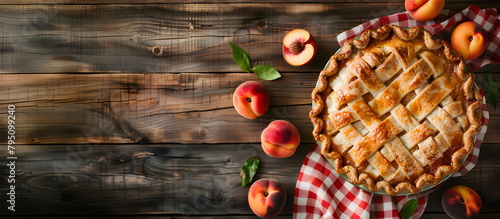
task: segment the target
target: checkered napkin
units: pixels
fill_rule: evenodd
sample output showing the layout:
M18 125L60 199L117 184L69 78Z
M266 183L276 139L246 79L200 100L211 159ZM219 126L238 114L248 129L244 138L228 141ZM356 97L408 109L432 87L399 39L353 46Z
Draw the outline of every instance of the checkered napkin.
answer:
M293 217L298 219L307 218L381 218L379 219L391 218L398 219L401 208L408 200L414 199L418 199L418 206L412 218L418 218L423 214L428 200L428 196L434 189L416 195L400 196L389 196L373 194L365 191L354 186L335 173L332 167L321 154L321 149L319 145L315 145L313 149L309 152L304 160L299 174L294 193ZM480 148L484 138L489 120L489 112L488 112L485 98L484 97L482 107L483 111L482 128L475 141L475 147L472 152L463 163L460 171L452 176L455 177L464 175L474 167L478 160Z
M419 218L424 212L428 199L427 195L435 189L416 195L400 196L388 196L373 194L354 186L335 173L332 167L321 154L319 145L317 145L307 154L300 171L294 193L293 217L298 219L307 218L390 218L398 219L402 207L409 199L418 199L418 206L412 217ZM474 71L487 64L500 64L500 22L496 13L496 9L482 9L472 6L458 13L448 10L443 10L442 14L433 21L419 22L412 19L407 12L400 13L372 20L340 34L337 39L341 46L346 40L354 37L366 29L375 29L388 24L392 24L404 27L422 26L433 34L449 34L451 26L465 20L471 20L481 25L487 31L490 42L486 51L478 58L469 62L470 68ZM483 141L487 128L489 117L485 98L483 98L483 126L475 141L475 147L457 173L452 177L462 176L472 169L477 162L481 145Z
M402 27L408 27L421 26L432 34L449 38L454 25L464 21L473 21L483 27L483 28L487 33L489 41L486 51L479 57L473 60L467 62L472 71L475 71L488 64L500 64L500 20L498 16L496 8L491 8L481 9L475 6L471 6L458 13L447 9L443 10L439 16L433 20L425 22L416 21L410 16L408 12L397 13L392 15L371 20L342 33L337 36L337 40L341 46L347 40L353 38L361 33L365 30L369 30L376 29L385 25L396 25Z

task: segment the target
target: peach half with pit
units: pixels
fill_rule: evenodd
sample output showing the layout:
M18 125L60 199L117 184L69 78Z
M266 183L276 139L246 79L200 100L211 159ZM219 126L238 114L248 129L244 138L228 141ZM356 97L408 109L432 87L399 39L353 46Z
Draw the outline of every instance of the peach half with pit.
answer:
M240 115L249 119L254 119L265 114L269 106L270 101L269 96L266 89L261 83L254 81L246 81L239 85L236 89L233 95L233 105L236 110Z
M295 152L297 148L300 143L300 135L298 129L291 123L285 120L274 120L262 131L261 136L261 144L264 152L271 157L276 158L286 158L292 156Z
M259 179L253 183L249 189L248 194L248 202L251 209L257 216L264 218L276 217L283 209L286 202L287 195L285 189L282 184L278 181L273 179Z
M283 40L283 44L282 51L285 61L291 65L296 66L301 66L306 64L310 62L315 56L317 51L317 47L316 42L314 38L307 30L301 29L294 29L289 32L284 36Z

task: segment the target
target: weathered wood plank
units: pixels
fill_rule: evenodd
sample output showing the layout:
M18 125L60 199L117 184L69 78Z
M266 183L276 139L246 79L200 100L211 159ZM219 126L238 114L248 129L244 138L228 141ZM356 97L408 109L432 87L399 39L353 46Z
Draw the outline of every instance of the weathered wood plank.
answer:
M246 197L248 187L242 189L239 174L240 168L246 158L256 155L260 157L262 163L255 178L274 178L283 183L287 191L288 198L283 215L291 214L295 184L303 159L312 147L312 144L301 144L296 154L289 158L283 159L271 158L264 154L259 144L223 144L207 145L148 144L108 145L95 144L87 145L17 145L16 199L18 208L17 213L29 215L122 215L145 214L195 214L209 215L232 214L252 214L247 204ZM462 177L450 179L438 190L431 194L427 208L429 212L443 212L440 202L440 197L445 189L457 184L472 186L482 196L484 213L497 212L500 196L498 168L500 168L497 156L500 152L500 144L483 144L478 165L469 173ZM7 193L7 181L3 179L0 183L0 193ZM8 176L7 170L2 169L2 177ZM7 157L6 152L2 149L0 156ZM0 211L5 212L3 206Z
M295 3L293 2L302 3L331 3L331 1L323 0L311 0L307 1L295 0L276 0L272 1L258 0L215 0L217 1L209 0L180 0L168 1L168 2L160 0L145 0L141 1L135 0L102 0L98 1L92 0L47 0L42 2L38 0L5 0L0 2L0 4L32 4L36 5L41 4L88 4L93 5L116 4L167 4L190 3L204 4L209 3L271 3L269 2L278 3ZM491 3L496 2L493 0L474 0L471 2L471 0L450 0L446 2L449 3L463 2L474 3ZM376 3L402 3L398 0L376 0L372 1L368 0L355 1L357 2ZM353 2L350 0L339 0L338 2Z
M166 72L170 73L185 72L241 72L232 59L228 42L234 42L246 50L251 56L255 64L269 64L284 72L316 72L322 69L329 57L339 48L336 37L341 32L374 18L404 11L404 4L400 3L316 3L306 4L290 3L284 7L280 4L180 4L120 5L0 5L0 29L0 72L9 73L56 73L79 72L116 72L131 73ZM295 28L303 28L309 30L315 37L319 46L317 57L310 64L300 67L294 67L287 64L282 57L281 50L282 39L286 32ZM469 3L447 3L447 8L459 11L470 5ZM479 7L500 7L499 2L475 3ZM163 48L163 56L157 57L150 51L157 46Z
M7 131L7 105L15 104L18 165L18 212L27 215L180 215L203 216L232 215L254 217L246 203L246 188L239 187L239 169L246 157L257 154L263 161L257 178L272 177L284 183L289 196L283 217L291 216L293 190L301 162L314 142L310 133L312 126L307 115L310 109L310 92L314 86L318 73L337 46L335 38L338 33L370 19L404 10L401 2L391 0L363 1L367 4L352 3L348 0L323 3L299 4L274 4L260 0L230 2L236 4L174 4L151 0L140 2L129 0L90 1L86 0L53 0L42 3L32 0L0 1L0 73L0 98L0 134ZM283 73L283 78L272 82L261 81L271 92L272 106L266 115L256 120L247 120L238 115L232 107L231 96L237 84L247 80L257 80L254 75L244 73L232 62L228 41L237 43L249 52L255 64L271 64ZM442 189L455 184L474 185L483 197L485 213L498 212L498 168L500 111L490 107L489 130L482 148L479 165L466 176L450 180ZM300 129L303 144L292 158L274 160L261 152L259 143L261 130L273 119L288 119ZM321 47L316 59L308 66L294 67L285 64L280 52L282 35L292 28L305 28L313 33ZM447 1L447 8L461 10L471 4L499 8L497 0L483 0L472 3L465 0ZM428 211L442 214L439 190L431 196ZM7 193L7 168L1 171L0 193ZM158 57L150 53L153 46L161 46L165 55ZM480 71L500 72L499 66L490 66ZM188 0L180 3L214 3L206 1ZM4 218L5 200L0 207L0 215ZM0 150L0 157L7 157L7 150ZM6 143L6 134L0 136L0 142ZM75 72L100 73L105 74L75 74ZM141 3L161 3L147 5Z
M262 161L255 179L272 178L282 182L287 191L288 197L284 213L290 215L293 201L293 194L297 177L303 158L313 145L307 144L301 145L295 155L287 159L277 159L267 156L262 150L260 144L177 145L107 145L94 144L90 145L17 145L16 176L16 213L26 215L120 215L143 214L202 214L206 215L235 214L252 214L247 203L248 187L241 187L240 168L248 157L257 155ZM6 180L1 180L0 185L0 193L7 193L8 185ZM0 204L0 212L7 213L5 201ZM3 167L2 178L9 173ZM8 156L3 149L0 156L4 157Z
M262 81L252 74L221 74L191 74L14 74L0 74L0 114L0 130L3 134L7 132L7 105L16 106L16 139L18 143L55 144L99 142L97 143L128 143L139 142L162 143L250 143L260 142L260 132L274 119L285 119L295 124L301 133L303 142L313 143L312 126L308 116L311 106L310 94L315 85L319 73L284 73L281 79L273 81ZM267 88L271 99L271 106L265 115L255 120L244 119L233 109L232 96L235 89L241 82L258 79ZM490 117L489 130L485 138L485 143L498 143L499 135L497 131L500 127L500 109L495 110L489 105ZM7 135L0 135L0 142L6 142Z
M219 219L224 217L220 216L194 215L183 215L175 216L159 215L161 216L155 215L128 215L127 218L161 219L182 219L191 218L214 219ZM96 219L121 219L125 216L65 216L64 219L91 219L89 218ZM224 218L247 219L255 219L256 215L228 215ZM277 219L288 219L292 217L292 215L282 214L273 218ZM53 217L49 217L37 216L37 219L53 219ZM2 218L8 219L15 218L19 217L3 217Z
M244 74L70 74L0 75L0 108L5 109L11 104L16 107L16 136L18 143L78 143L85 142L114 143L146 142L161 143L215 143L260 142L260 133L271 120L278 119L288 119L300 129L305 141L313 139L309 136L313 128L307 115L311 107L310 93L315 84L317 74L309 73L287 73L275 81L260 81L267 87L271 100L271 107L263 117L255 120L249 120L239 116L233 107L232 96L235 89L241 82L258 79L255 75ZM0 112L2 124L7 124L7 110ZM7 131L7 126L1 126L0 131ZM0 141L5 140L7 136L0 136ZM245 131L239 128L233 127L245 127Z
M500 138L500 132L497 130L500 130L500 105L497 101L497 109L494 109L489 103L488 106L488 110L490 117L490 118L489 122L487 126L487 132L485 136L484 142L487 143L498 143Z

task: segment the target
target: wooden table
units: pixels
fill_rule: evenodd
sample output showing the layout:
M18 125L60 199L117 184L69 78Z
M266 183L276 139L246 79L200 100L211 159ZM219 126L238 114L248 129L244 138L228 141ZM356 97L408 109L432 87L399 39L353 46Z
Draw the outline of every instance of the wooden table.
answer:
M241 218L254 217L247 203L247 188L241 187L240 168L248 157L258 155L262 161L256 178L273 178L282 181L289 195L282 217L289 218L292 214L293 193L302 161L315 143L311 134L312 128L308 115L311 105L310 95L320 71L328 59L339 47L335 37L341 32L374 18L404 11L403 0L347 1L286 1L248 0L209 2L193 0L168 2L157 0L106 0L102 1L78 0L4 0L0 4L0 134L2 167L0 185L1 201L0 215L4 216L124 216L157 217L200 216ZM447 181L443 187L431 194L424 218L445 216L440 200L443 190L457 183L470 186L480 193L483 199L483 216L500 216L500 161L500 110L489 105L490 121L478 164L468 175ZM269 158L260 147L260 133L272 120L286 119L298 127L303 141L293 157L283 159ZM252 121L239 116L232 106L232 95L238 84L250 80L260 81L267 88L271 98L271 106L264 116ZM311 64L300 67L289 66L281 56L281 42L284 34L295 28L305 28L314 35L319 46L318 54ZM237 44L249 53L254 64L268 64L279 70L283 77L274 81L264 81L252 74L242 72L233 61L229 41ZM482 8L500 8L498 0L448 0L445 7L459 12L472 4ZM8 153L8 107L15 108L15 155ZM8 211L6 201L12 175L15 177L16 212ZM500 66L489 65L476 72L478 83L485 72L500 74ZM17 156L14 175L6 165L9 156ZM162 49L160 56L154 55L154 48Z

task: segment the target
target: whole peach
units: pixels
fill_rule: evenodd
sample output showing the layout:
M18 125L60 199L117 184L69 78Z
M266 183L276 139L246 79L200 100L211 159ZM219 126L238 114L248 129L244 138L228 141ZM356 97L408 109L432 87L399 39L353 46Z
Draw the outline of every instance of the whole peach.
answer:
M466 186L461 185L457 185L446 190L442 197L442 205L445 211L450 217L455 218L473 218L478 216L482 206L482 202L480 197L477 192L470 188Z
M270 123L263 131L261 134L261 144L263 149L266 154L272 157L277 158L284 158L292 156L295 153L296 149L300 143L300 135L296 127L291 123L285 120L275 120Z
M260 179L253 183L249 189L248 196L248 202L251 209L257 216L264 218L268 218L277 216L283 209L286 202L287 195L285 189L279 181L272 179Z
M254 81L248 81L239 85L236 89L233 95L233 105L237 112L244 117L251 119L254 119L265 114L269 106L269 96L264 86L258 82Z
M445 0L405 0L405 7L408 12L409 12L410 16L416 20L421 21L426 21L431 20L437 17L441 12L444 8L445 2Z
M479 25L474 22L470 21L466 21L456 26L453 31L451 37L451 43L453 50L462 55L465 60L471 60L476 58L480 56L484 52L487 47L488 40L487 35L483 28Z

